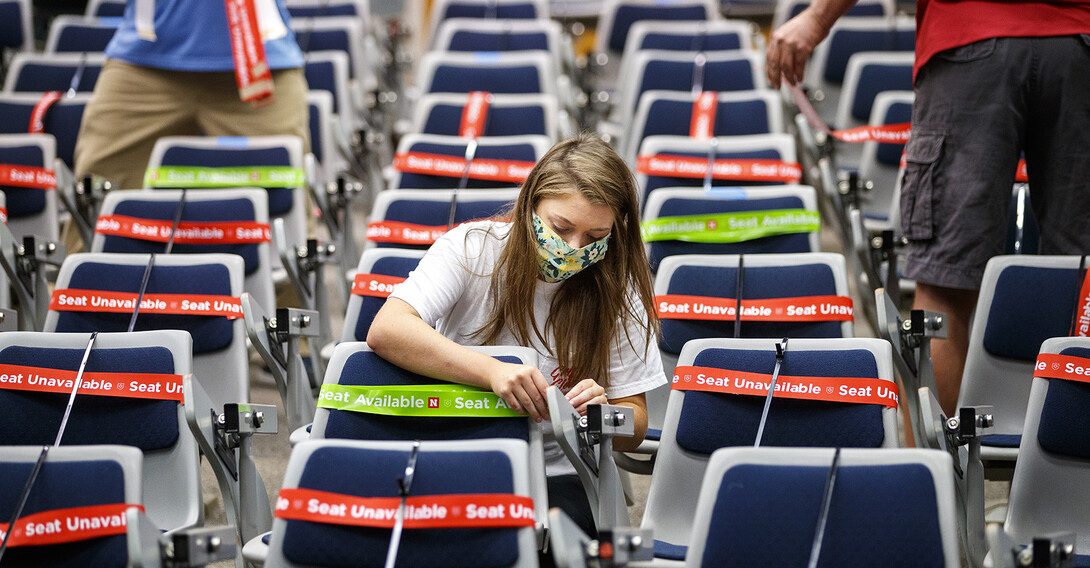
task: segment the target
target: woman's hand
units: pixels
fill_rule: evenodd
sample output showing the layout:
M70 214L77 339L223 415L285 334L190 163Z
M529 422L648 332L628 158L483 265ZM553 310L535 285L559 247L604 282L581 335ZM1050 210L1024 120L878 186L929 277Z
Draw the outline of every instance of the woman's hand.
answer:
M605 394L604 388L598 384L592 379L585 379L579 382L566 393L566 397L579 414L585 416L587 405L592 404L607 404L608 400Z
M548 405L545 394L548 384L540 370L532 366L507 363L496 361L499 365L489 380L489 387L508 404L514 411L529 414L537 423L549 417Z

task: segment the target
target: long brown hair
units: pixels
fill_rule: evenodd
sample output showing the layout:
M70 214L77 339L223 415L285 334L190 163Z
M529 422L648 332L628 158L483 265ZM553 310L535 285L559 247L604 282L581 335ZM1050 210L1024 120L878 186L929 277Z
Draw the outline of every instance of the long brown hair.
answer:
M636 183L629 168L606 142L590 134L582 134L557 144L545 154L530 172L510 213L512 228L491 278L490 296L495 300L486 324L477 332L477 337L487 344L495 342L504 329L510 330L521 344L529 345L533 333L545 346L550 346L562 369L570 369L569 385L586 378L593 378L602 386L609 386L610 352L621 336L632 344L629 329L645 335L647 349L655 349L659 323L653 307L653 291L650 271L640 232ZM610 206L614 218L608 250L603 259L563 282L552 301L544 328L534 318L533 303L540 272L537 263L537 245L532 226L532 215L541 199L572 193L577 191L590 202Z

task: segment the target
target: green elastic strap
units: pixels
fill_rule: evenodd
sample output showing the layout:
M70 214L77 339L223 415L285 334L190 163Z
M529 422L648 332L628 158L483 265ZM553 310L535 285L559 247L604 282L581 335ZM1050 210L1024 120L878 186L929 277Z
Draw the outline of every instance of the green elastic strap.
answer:
M746 241L769 236L811 232L820 230L820 215L816 212L803 209L779 209L772 210L662 217L641 223L641 231L644 242L668 240L707 243L730 243Z
M166 166L147 169L144 181L145 188L205 188L236 187L291 188L305 185L305 172L299 168L274 166L234 167L201 167Z
M489 418L508 417L525 417L526 415L514 411L494 392L473 387L447 384L400 386L371 386L322 384L317 407L322 408L394 416L457 417Z

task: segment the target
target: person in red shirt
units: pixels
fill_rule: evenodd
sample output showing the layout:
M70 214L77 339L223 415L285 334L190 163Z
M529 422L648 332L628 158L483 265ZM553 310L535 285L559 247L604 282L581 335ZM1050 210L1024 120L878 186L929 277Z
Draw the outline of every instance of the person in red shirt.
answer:
M988 258L1003 253L1011 192L1020 155L1024 152L1031 188L1031 203L1040 228L1040 254L1090 254L1090 0L1067 0L1051 2L991 0L918 0L912 131L906 150L906 170L902 186L901 224L908 243L904 275L917 281L915 308L946 312L948 339L931 342L939 400L948 416L955 410L968 347L968 327ZM772 87L801 82L809 55L855 0L818 0L772 33L766 56L766 70Z

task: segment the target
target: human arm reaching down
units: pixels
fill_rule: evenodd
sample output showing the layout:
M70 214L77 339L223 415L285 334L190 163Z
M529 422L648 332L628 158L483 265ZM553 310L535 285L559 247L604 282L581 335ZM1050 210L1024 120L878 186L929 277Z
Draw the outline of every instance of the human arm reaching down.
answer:
M781 78L791 85L801 82L804 76L807 61L814 49L828 34L834 23L854 5L857 0L816 0L800 13L786 22L772 33L766 53L766 71L770 86L777 89L781 87Z

